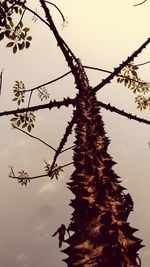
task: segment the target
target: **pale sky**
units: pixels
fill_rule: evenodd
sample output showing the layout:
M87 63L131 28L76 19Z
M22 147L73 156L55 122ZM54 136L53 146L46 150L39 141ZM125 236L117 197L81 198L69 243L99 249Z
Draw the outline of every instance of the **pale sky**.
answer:
M73 195L65 186L73 170L71 166L66 168L58 181L51 181L47 178L32 181L27 187L22 187L15 181L9 179L9 165L13 166L16 173L23 169L31 175L36 175L44 173L44 160L51 161L54 153L43 145L19 132L11 129L9 117L0 117L0 124L1 132L0 145L1 149L0 154L0 193L1 197L0 206L1 213L0 242L0 265L4 267L47 267L51 266L62 267L67 266L61 260L66 256L59 251L57 238L50 237L62 223L68 225L72 211L68 204ZM77 57L79 57L84 65L113 70L145 41L150 35L150 21L149 17L150 9L150 0L140 6L134 7L138 0L89 1L81 0L72 1L68 0L58 0L54 2L63 13L68 23L62 31L62 22L59 13L54 8L50 7L60 32ZM135 204L134 211L129 218L131 226L140 229L135 235L143 240L146 247L141 250L142 267L150 267L150 240L149 236L150 214L149 206L150 198L150 150L148 146L150 139L150 133L149 126L128 120L110 112L102 110L102 113L106 131L111 141L109 152L117 163L115 170L122 180L122 185L126 187L133 198ZM0 43L0 70L4 67L2 94L0 100L1 111L15 108L16 104L11 101L13 96L12 90L15 80L22 80L28 89L53 79L67 71L67 65L51 33L39 20L35 24L27 13L26 18L27 24L30 28L33 39L30 49L14 55L10 49L5 47L5 42ZM57 110L37 112L37 120L35 129L32 133L57 148L60 139L72 113L72 107L68 109L64 108ZM149 111L139 112L136 108L132 92L123 86L116 83L115 78L114 81L97 93L98 99L136 115L150 119ZM67 76L61 81L48 87L51 99L61 99L68 96L74 97L76 93L72 76ZM95 85L107 76L100 72L87 70L91 85ZM135 64L150 60L150 45L136 59ZM64 164L72 161L72 151L64 153L59 159L58 164ZM149 82L150 65L146 65L140 68L140 76ZM31 6L41 12L37 0L33 4L30 0ZM40 103L35 96L31 104ZM72 145L73 137L69 137L68 146Z

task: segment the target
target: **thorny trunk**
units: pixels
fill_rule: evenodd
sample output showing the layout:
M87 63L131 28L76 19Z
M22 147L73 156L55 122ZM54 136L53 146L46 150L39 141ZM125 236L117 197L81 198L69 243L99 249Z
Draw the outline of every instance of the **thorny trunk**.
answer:
M63 250L69 257L64 260L69 267L136 267L140 265L140 261L138 257L138 250L142 247L141 243L141 239L136 238L133 234L136 230L130 226L127 220L129 214L133 207L133 203L130 195L124 193L124 189L120 184L119 178L114 172L112 167L115 163L107 152L109 141L105 134L103 121L100 115L95 93L112 79L116 75L132 60L143 50L150 41L149 39L125 61L110 75L97 86L93 90L90 86L82 65L76 58L70 49L60 36L57 30L44 0L39 0L44 11L46 18L58 44L68 64L75 79L75 83L79 91L76 100L76 109L74 112L76 123L76 130L75 128L76 137L74 153L74 162L75 170L72 175L71 180L68 184L70 189L74 194L76 198L69 203L74 209L72 220L69 229L74 233L66 241L69 246Z
M75 197L70 204L74 209L72 220L68 230L74 231L71 237L66 241L70 246L62 251L68 254L68 258L64 260L68 265L68 267L78 266L89 267L136 267L140 265L137 251L142 247L141 240L132 235L137 230L131 227L127 221L128 216L133 207L133 203L129 194L124 195L124 189L120 184L119 178L114 172L112 167L115 163L107 152L109 141L105 134L104 125L99 110L95 94L89 86L85 73L80 63L79 70L82 83L77 98L77 104L74 114L76 118L76 130L75 128L76 137L74 153L74 160L75 170L72 175L71 180L68 184L71 191L74 193Z

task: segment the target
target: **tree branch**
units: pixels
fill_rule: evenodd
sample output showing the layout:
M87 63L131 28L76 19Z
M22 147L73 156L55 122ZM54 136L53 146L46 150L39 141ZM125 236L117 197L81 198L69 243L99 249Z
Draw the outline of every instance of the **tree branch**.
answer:
M75 120L75 116L73 116L70 122L69 122L67 127L66 128L65 133L61 141L60 142L60 143L56 152L55 153L52 164L51 164L49 172L49 176L51 176L51 174L55 165L56 161L64 146L67 141L68 136L71 134L73 126L74 126Z
M143 4L148 0L144 0L144 1L137 4L132 5L134 6L138 6Z
M41 139L35 136L30 134L22 129L19 128L13 125L13 128L18 130L22 132L32 138L37 140L45 145L50 148L54 151L56 152L56 149L55 148L51 146L47 143Z
M69 98L64 98L64 100L60 101L51 101L47 104L38 105L34 106L26 107L28 108L23 108L12 110L0 112L0 117L4 116L8 116L22 113L30 111L36 111L46 109L51 109L55 107L59 108L58 109L63 106L69 107L67 106L71 105L75 106L76 102L76 99L71 99L68 97Z
M150 125L150 120L147 120L143 118L141 118L135 115L133 115L124 111L125 110L121 110L115 107L110 105L111 104L106 104L100 101L98 101L98 105L103 108L112 112L114 112L131 120L132 119L137 121L143 123Z
M118 75L125 66L129 64L129 62L133 61L135 57L137 57L142 51L150 42L150 38L148 38L138 49L121 64L119 64L121 65L113 70L115 71L111 73L107 78L103 79L101 83L100 83L96 86L93 88L94 92L96 92L107 84L110 83L110 82L114 77Z
M33 88L25 90L25 92L28 92L36 90L42 87L53 83L63 78L72 72L70 71L69 71L64 74L52 80L42 84Z
M26 179L31 180L45 177L49 177L49 175L47 174L43 174L35 176L22 177L16 176L14 172L12 167L10 165L11 171L12 174L9 174L9 178L20 180ZM71 162L66 164L60 167L62 168L62 169L68 166L73 164L73 162Z
M59 8L57 7L58 6L53 3L45 0L45 2L51 5L52 5L57 9L61 16L63 20L63 23L65 23L65 18L63 14Z

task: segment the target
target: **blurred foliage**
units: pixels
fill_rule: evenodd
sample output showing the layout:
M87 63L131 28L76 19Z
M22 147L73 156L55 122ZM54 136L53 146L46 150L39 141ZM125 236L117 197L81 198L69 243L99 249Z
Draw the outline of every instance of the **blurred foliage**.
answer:
M133 62L129 64L124 68L122 70L119 77L117 78L117 82L120 83L122 83L131 90L132 90L133 93L136 94L135 99L135 103L137 104L137 108L141 110L146 109L150 109L150 97L148 96L147 96L150 90L150 84L144 81L139 77L137 72L138 68L138 67L136 64L135 66Z
M12 48L14 55L17 51L25 49L26 48L28 49L30 45L32 38L28 33L30 30L29 28L24 26L23 21L22 21L26 10L24 6L26 2L25 0L23 1L16 1L14 4L14 1L8 0L6 1L1 1L0 6L0 41L4 39L6 37L9 41L6 46L7 47ZM17 23L16 20L16 15L20 16L19 17L19 21Z
M31 132L32 128L34 128L35 117L34 112L30 111L27 112L26 112L19 114L14 114L16 115L12 118L10 120L12 124L12 126L17 127L26 128L28 132Z
M54 178L56 178L58 180L60 173L64 171L63 170L62 166L58 166L58 164L55 164L53 169L51 171L51 165L45 161L44 160L45 164L44 169L46 173L50 176L51 180Z

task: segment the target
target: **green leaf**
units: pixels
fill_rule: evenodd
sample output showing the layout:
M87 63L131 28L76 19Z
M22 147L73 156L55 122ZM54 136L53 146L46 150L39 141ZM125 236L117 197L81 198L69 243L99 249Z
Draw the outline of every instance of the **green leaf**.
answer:
M17 45L15 44L13 48L13 53L15 54L17 51Z
M19 119L16 124L17 124L18 128L20 126L21 122Z
M26 39L29 41L33 40L32 39L31 35L30 37L29 35Z
M9 120L13 122L19 119L18 118L18 117L14 117Z
M26 42L26 48L28 49L30 46L30 42Z
M22 30L26 32L30 31L30 29L26 27Z
M14 44L14 42L10 42L5 46L8 47L12 47Z
M4 33L2 33L4 32L0 33L0 42L4 37Z
M27 128L28 131L31 132L31 125L29 124Z
M23 41L22 43L18 43L19 50L23 50L25 45Z

